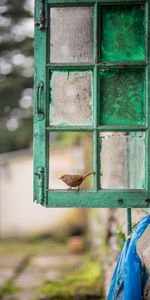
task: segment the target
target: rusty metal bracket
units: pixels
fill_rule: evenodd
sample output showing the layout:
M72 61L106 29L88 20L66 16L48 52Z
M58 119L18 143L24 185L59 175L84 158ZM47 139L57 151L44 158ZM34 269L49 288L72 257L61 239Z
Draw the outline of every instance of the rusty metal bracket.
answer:
M38 26L39 29L43 31L45 30L46 26L46 21L45 6L45 0L40 0L40 16L39 20L35 22L35 25Z

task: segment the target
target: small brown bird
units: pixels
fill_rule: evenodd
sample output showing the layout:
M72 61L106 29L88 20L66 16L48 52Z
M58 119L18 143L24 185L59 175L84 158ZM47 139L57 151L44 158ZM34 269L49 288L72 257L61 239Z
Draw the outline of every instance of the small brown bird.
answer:
M78 187L77 191L78 190L79 191L81 183L85 180L86 177L92 174L95 174L95 172L89 172L83 175L70 175L66 174L62 175L59 179L60 179L67 184L70 188L67 190L71 190L73 186L74 187Z

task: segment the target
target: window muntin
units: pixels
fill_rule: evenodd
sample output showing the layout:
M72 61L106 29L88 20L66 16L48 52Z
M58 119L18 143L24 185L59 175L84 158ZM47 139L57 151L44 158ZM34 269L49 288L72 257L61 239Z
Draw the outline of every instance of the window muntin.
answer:
M98 94L93 96L97 105L97 110L93 110L91 92L94 88L93 83L92 76L89 77L91 70L86 71L84 70L79 72L70 70L64 70L66 63L78 62L79 65L86 62L86 53L75 59L69 55L57 55L62 58L59 62L64 64L61 70L53 71L50 84L50 102L50 126L69 128L69 126L83 126L92 125L94 137L94 129L100 130L101 126L141 126L145 124L145 104L146 100L145 85L145 68L123 67L111 66L104 69L97 62L93 66L97 67L97 74L95 80L100 88ZM97 160L101 166L101 170L97 170L96 176L101 181L97 186L97 190L102 189L145 189L145 140L140 132L127 132L118 132L107 139L105 137L100 147L101 154ZM98 45L101 55L99 60L108 61L133 61L144 60L145 56L145 43L144 10L142 5L120 5L118 4L113 6L101 6L100 13L102 26L100 32L101 34ZM66 41L69 44L67 40L80 42L80 38L75 38L84 32L84 27L87 20L87 12L93 15L93 7L63 7L50 9L57 12L57 22L65 26L70 20L70 12L74 11L74 15L78 14L78 21L84 12L86 12L84 22L79 24L80 30L78 26L72 29L72 34L67 36ZM105 168L105 161L109 161L105 152L109 153L110 145L114 147L116 140L119 145L115 148L116 157L116 161L111 165L111 173L107 172L107 168ZM129 157L129 147L131 154L133 146L142 150L142 159L143 167L141 173L137 166L139 158L139 153L137 149L138 154L135 161ZM115 162L118 166L119 173L118 176L118 181L112 180L112 175L115 171ZM94 27L88 34L90 41L94 41ZM97 124L91 122L93 112L96 114ZM134 171L130 175L129 164L131 159ZM113 47L109 35L111 27L114 44ZM119 148L120 144L120 161L117 162ZM134 182L136 171L139 181ZM130 26L127 28L127 19L130 19ZM53 36L51 30L51 44L53 45ZM55 47L55 53L60 50L60 47ZM53 28L53 16L51 22L51 29ZM100 141L103 136L104 133L100 133ZM138 38L139 28L141 24L139 39ZM92 54L94 44L91 43ZM128 147L128 155L124 152ZM50 46L50 53L54 50ZM112 184L107 183L106 176L108 180ZM98 156L98 151L93 155ZM111 132L105 132L110 136ZM124 167L124 173L120 170ZM122 19L122 25L119 24ZM80 54L80 50L76 52ZM118 35L120 31L121 36ZM129 48L129 41L131 45ZM109 45L110 49L107 49ZM126 160L126 166L124 165Z

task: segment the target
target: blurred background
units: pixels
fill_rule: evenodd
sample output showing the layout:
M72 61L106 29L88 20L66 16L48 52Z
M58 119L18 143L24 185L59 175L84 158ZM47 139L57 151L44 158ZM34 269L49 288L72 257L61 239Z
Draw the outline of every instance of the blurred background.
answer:
M32 154L33 96L33 31L34 25L33 16L34 2L30 0L15 1L1 0L0 5L0 299L11 300L81 299L105 299L113 269L120 250L124 241L126 232L126 211L122 209L82 209L66 208L48 209L33 203L32 188ZM51 154L50 188L64 187L57 179L62 169L81 173L92 168L92 138L90 134L66 133L60 135L52 134L50 138L53 143ZM134 224L147 212L134 208ZM88 179L82 188L92 189L92 180ZM75 161L75 169L72 170L72 160ZM62 150L64 155L62 160Z

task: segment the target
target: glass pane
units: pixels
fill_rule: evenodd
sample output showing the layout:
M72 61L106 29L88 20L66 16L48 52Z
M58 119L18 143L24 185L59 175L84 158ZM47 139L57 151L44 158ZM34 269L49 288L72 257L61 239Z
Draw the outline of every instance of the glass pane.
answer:
M145 101L144 70L140 69L118 69L116 70L105 70L101 71L100 75L101 79L101 111L100 115L101 119L101 124L106 125L143 125L145 120Z
M128 6L124 5L118 6L119 5L103 7L101 13L102 22L101 37L101 59L107 61L137 61L144 60L145 56L145 29L144 24L145 18L144 5L132 5Z
M100 156L101 162L101 189L145 189L145 133L141 132L132 132L128 133L122 132L105 132L100 134L101 144L101 152Z
M84 72L59 72L56 71L52 73L51 80L51 93L50 98L51 96L50 113L50 125L91 125L92 121L92 71Z
M64 180L59 179L62 175L66 174L73 175L81 175L93 170L93 165L92 158L93 160L92 145L92 134L90 133L70 132L72 133L64 132L59 133L50 133L50 152L49 175L49 188L54 189L68 189L69 187L62 181ZM86 178L83 182L80 187L82 189L92 189L93 181L93 175Z
M59 63L68 62L89 62L93 61L93 7L60 7L58 8L51 8L50 11L50 61Z

